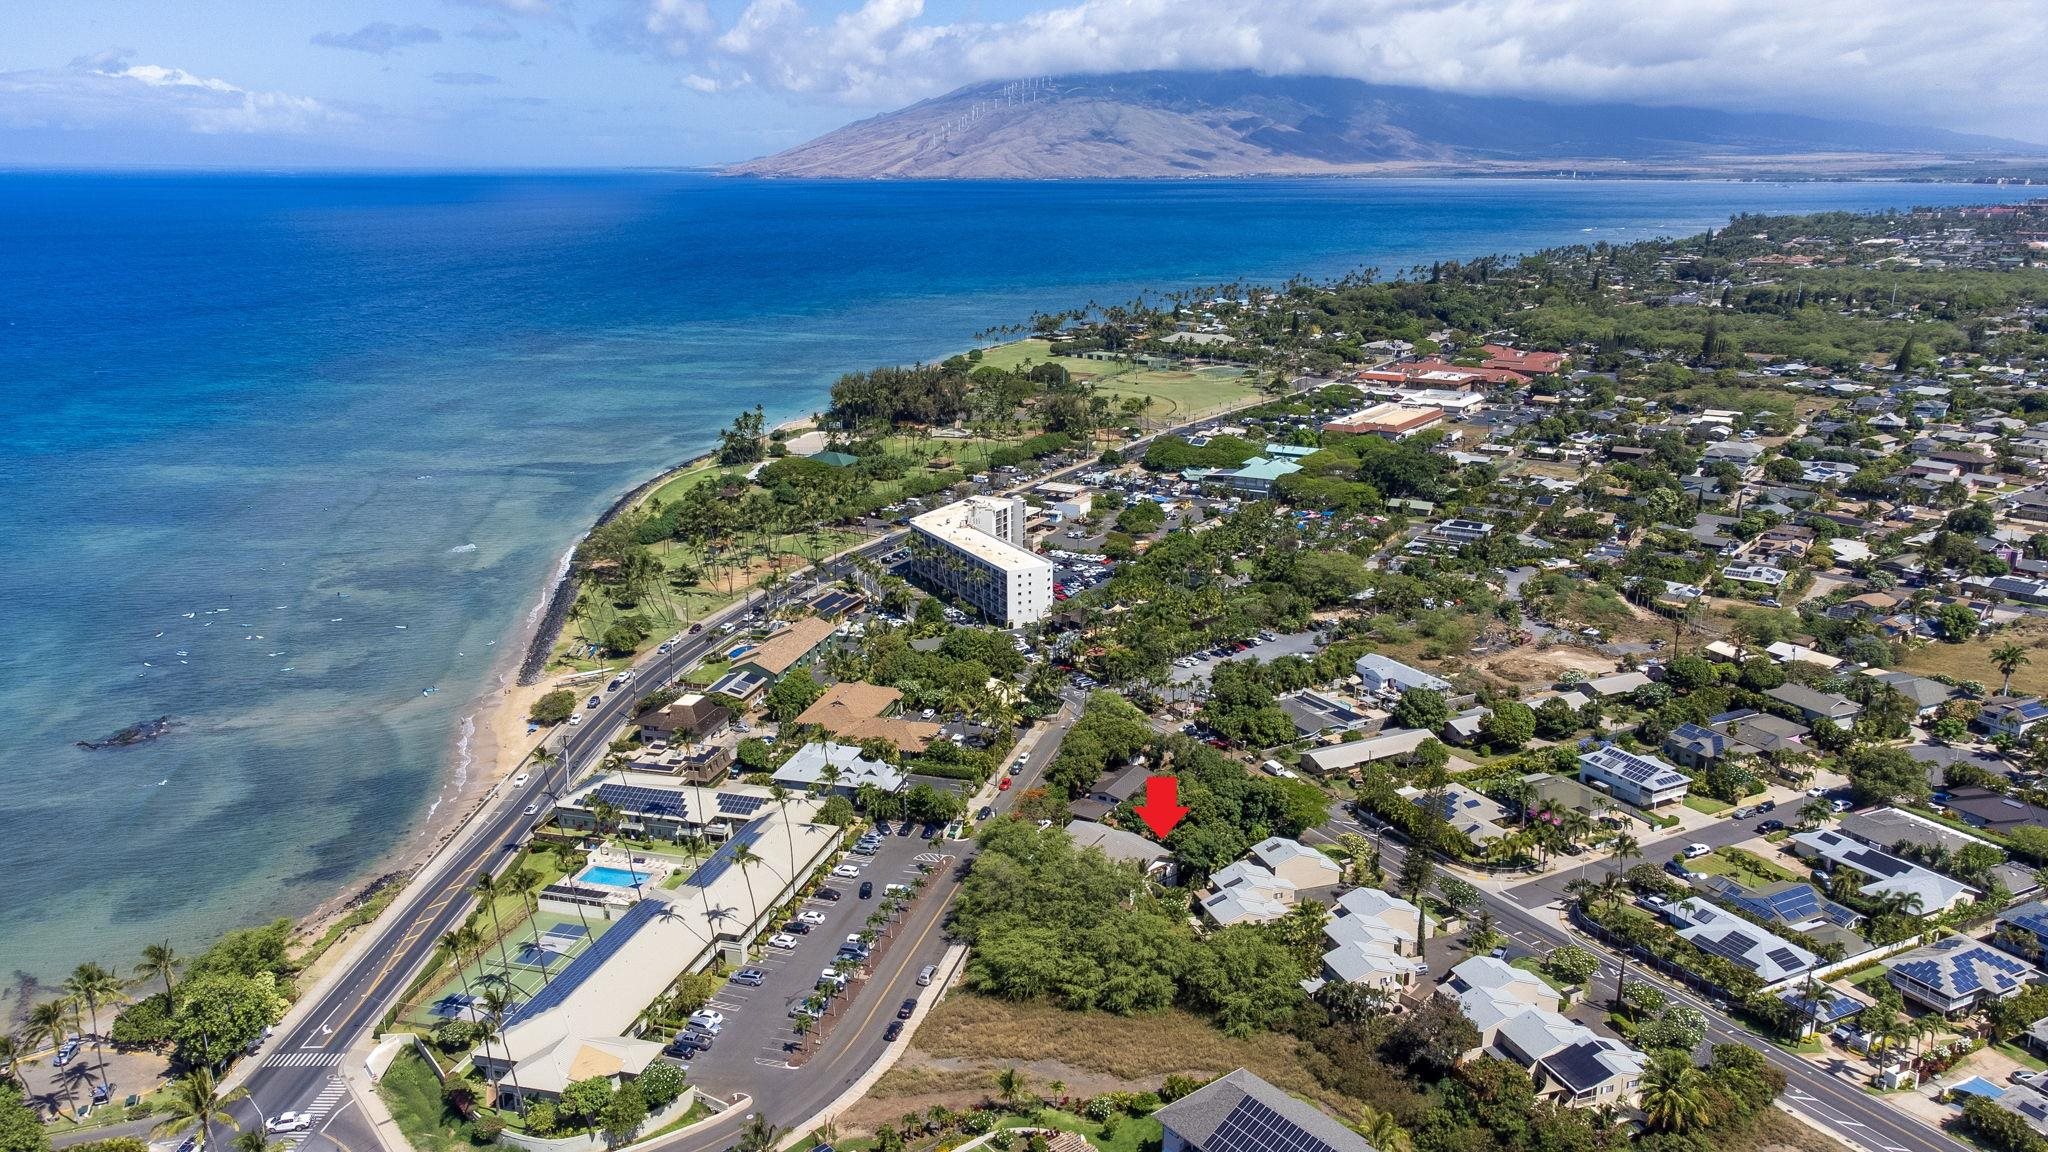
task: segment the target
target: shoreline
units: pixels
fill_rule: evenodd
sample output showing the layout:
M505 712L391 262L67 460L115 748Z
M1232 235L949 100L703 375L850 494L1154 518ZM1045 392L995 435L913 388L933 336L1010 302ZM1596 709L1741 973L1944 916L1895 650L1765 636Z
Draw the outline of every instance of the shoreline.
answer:
M387 889L403 889L441 852L502 780L510 776L555 734L553 729L527 736L527 716L534 702L549 689L542 675L581 587L572 569L574 550L589 533L630 510L675 477L715 461L716 449L700 452L637 483L613 501L569 542L539 601L507 635L489 685L471 700L443 757L437 790L404 838L385 853L344 892L329 898L296 919L291 939L295 948L311 947L360 906ZM317 979L325 965L344 955L352 935L370 926L365 924L340 935L299 977L301 981ZM793 431L813 425L816 414L778 422L769 432Z

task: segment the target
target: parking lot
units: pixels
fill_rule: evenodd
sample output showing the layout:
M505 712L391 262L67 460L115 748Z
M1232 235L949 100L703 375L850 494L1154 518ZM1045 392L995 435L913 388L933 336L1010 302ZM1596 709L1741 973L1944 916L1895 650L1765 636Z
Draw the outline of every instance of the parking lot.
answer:
M1261 639L1239 651L1234 645L1222 646L1227 651L1221 652L1212 648L1177 661L1171 677L1176 684L1186 684L1208 678L1215 664L1224 660L1256 659L1261 662L1268 662L1285 655L1314 656L1320 648L1316 632L1310 631L1276 636L1269 640Z
M824 885L844 894L835 901L814 896L803 903L798 918L814 921L808 934L793 934L794 948L763 946L745 968L761 973L759 985L728 979L705 1007L725 1017L713 1045L685 1061L693 1079L714 1084L751 1078L751 1065L788 1068L799 1054L794 1012L816 991L842 943L873 926L868 921L881 910L889 884L909 884L929 866L936 874L953 866L960 845L937 836L926 841L917 825L901 836L902 822L890 822L890 832L872 859L848 854L844 863L859 867L858 877L828 877ZM821 1029L828 1033L860 1023L847 1009L885 991L886 982L863 979L877 961L897 962L896 949L914 944L897 939L878 941L868 963L850 973L845 991L836 996ZM862 883L873 885L869 899L858 896ZM876 1020L895 1020L893 1011L872 1014ZM803 1042L814 1046L819 1040L815 1032ZM941 950L932 946L929 963Z

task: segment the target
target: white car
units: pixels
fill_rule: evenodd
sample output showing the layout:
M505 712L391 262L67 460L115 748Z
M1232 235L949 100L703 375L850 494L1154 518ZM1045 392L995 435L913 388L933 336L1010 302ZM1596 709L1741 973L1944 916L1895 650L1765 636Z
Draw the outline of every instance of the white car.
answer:
M770 937L767 941L768 946L779 949L792 950L797 946L798 940L796 936L785 933L779 933Z
M511 778L511 785L515 788L521 788L528 784L530 780L530 774L526 772L522 771Z
M796 919L803 922L816 925L821 925L825 922L826 918L823 912L815 910L805 910L798 913Z
M313 1122L310 1114L291 1111L285 1111L270 1120L266 1125L266 1131L273 1133L286 1133L304 1131L310 1129Z
M833 869L832 876L843 878L857 878L862 872L858 867L848 864L841 864Z
M1714 850L1706 844L1694 843L1689 845L1684 849L1683 854L1686 859L1696 859L1710 854Z
M688 1017L688 1023L702 1026L714 1032L721 1029L726 1019L721 1012L709 1009L701 1009Z

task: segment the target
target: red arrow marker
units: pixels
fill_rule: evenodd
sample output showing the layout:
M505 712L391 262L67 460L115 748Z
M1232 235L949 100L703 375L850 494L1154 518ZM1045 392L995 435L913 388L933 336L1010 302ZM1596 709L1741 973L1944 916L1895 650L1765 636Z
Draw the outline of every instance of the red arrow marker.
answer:
M1135 813L1163 840L1191 810L1179 804L1177 798L1178 786L1177 777L1166 775L1157 775L1146 778L1146 802L1134 808Z

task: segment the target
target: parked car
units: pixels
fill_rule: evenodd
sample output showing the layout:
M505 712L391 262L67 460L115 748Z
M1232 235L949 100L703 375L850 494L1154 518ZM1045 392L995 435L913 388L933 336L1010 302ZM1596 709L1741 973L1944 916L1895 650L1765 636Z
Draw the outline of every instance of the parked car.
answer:
M796 919L810 925L822 925L827 917L820 911L807 909L798 913Z
M813 925L800 920L791 920L783 926L784 934L807 935L812 931Z
M1006 776L1000 779L998 787L1000 791L1006 791L1010 789L1012 785L1012 779Z
M835 902L843 898L843 893L839 890L829 886L820 888L815 895L819 898L831 902Z
M687 1018L687 1025L702 1027L714 1034L721 1031L726 1019L722 1012L710 1009L701 1009Z
M1784 821L1775 818L1764 820L1757 825L1756 831L1760 834L1766 834L1782 830L1786 827Z
M1688 844L1682 853L1686 859L1696 859L1711 854L1713 850L1710 846L1698 843Z
M794 949L798 942L796 936L785 933L777 933L769 938L767 942L768 946L779 949L786 950Z
M985 821L993 816L994 810L992 806L983 806L976 814L976 819Z
M733 975L732 982L747 986L760 986L765 980L765 972L756 968L744 968Z
M908 1020L914 1013L919 1004L916 997L909 997L904 1000L899 1007L897 1014L898 1020Z
M903 1020L891 1020L885 1029L884 1038L886 1042L892 1042L901 1036L904 1024Z
M832 875L841 878L857 878L860 874L860 868L850 864L842 864L833 868Z
M587 701L586 707L594 709L600 706L602 702L602 696L593 694Z
M1746 819L1759 813L1760 809L1753 806L1742 806L1733 810L1731 814L1731 818L1737 820Z

